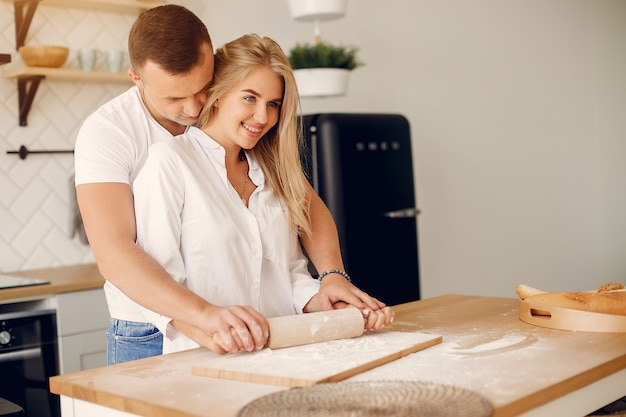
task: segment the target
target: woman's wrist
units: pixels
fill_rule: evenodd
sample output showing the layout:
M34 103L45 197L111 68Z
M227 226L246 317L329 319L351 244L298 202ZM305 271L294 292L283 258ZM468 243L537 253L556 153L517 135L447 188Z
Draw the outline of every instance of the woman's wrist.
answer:
M324 278L325 277L332 274L337 274L342 276L349 282L351 282L351 279L348 273L347 274L344 270L338 269L331 269L321 272L317 277L317 278L321 283Z

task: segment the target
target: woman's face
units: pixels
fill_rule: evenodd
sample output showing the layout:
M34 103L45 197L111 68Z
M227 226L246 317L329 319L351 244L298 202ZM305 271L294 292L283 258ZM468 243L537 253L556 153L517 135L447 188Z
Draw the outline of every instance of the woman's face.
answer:
M266 67L259 67L251 72L242 82L236 85L226 94L217 100L213 116L204 130L216 141L228 150L250 149L254 147L263 136L278 122L284 87L282 78Z

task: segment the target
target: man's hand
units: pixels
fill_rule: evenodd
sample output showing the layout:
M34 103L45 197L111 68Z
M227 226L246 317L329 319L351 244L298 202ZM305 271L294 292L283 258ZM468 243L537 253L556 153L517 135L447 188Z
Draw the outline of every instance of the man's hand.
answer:
M206 325L200 329L189 324L172 320L171 325L179 331L200 344L220 354L243 351L252 351L256 349L262 349L267 343L269 335L269 326L265 317L250 306L235 306L224 307L211 306L202 322Z

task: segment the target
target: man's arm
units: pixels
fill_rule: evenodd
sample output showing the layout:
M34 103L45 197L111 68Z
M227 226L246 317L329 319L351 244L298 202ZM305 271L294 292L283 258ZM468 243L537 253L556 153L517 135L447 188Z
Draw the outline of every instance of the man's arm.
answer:
M188 291L173 280L167 272L140 247L136 245L136 235L133 199L130 188L126 183L96 183L79 185L77 189L77 198L87 236L102 275L132 299L147 308L156 311L160 307L168 306L170 297L164 296L172 292L180 294ZM175 317L183 314L182 307L175 304L165 308L172 312ZM185 308L197 308L196 312L200 313L200 303L185 306ZM146 293L146 284L155 289Z
M136 244L136 231L133 198L129 185L121 183L96 183L79 185L76 190L79 207L87 235L101 274L134 301L146 308L172 318L174 323L186 323L210 334L209 325L224 316L222 309L212 306L196 294L174 281L165 269ZM255 335L252 342L246 343L248 350L265 343L264 337ZM229 325L239 327L246 324L238 318L229 314ZM226 325L217 322L215 331L219 331ZM231 341L232 346L238 345L237 341Z

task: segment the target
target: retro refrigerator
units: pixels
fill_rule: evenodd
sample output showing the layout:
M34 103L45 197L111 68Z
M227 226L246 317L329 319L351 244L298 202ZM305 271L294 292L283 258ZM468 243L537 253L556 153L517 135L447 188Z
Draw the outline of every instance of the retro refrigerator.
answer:
M389 305L412 301L420 298L417 222L418 211L416 204L409 123L405 117L395 114L313 114L304 116L306 147L303 157L303 164L313 186L330 210L337 225L344 264L353 281L358 287Z

